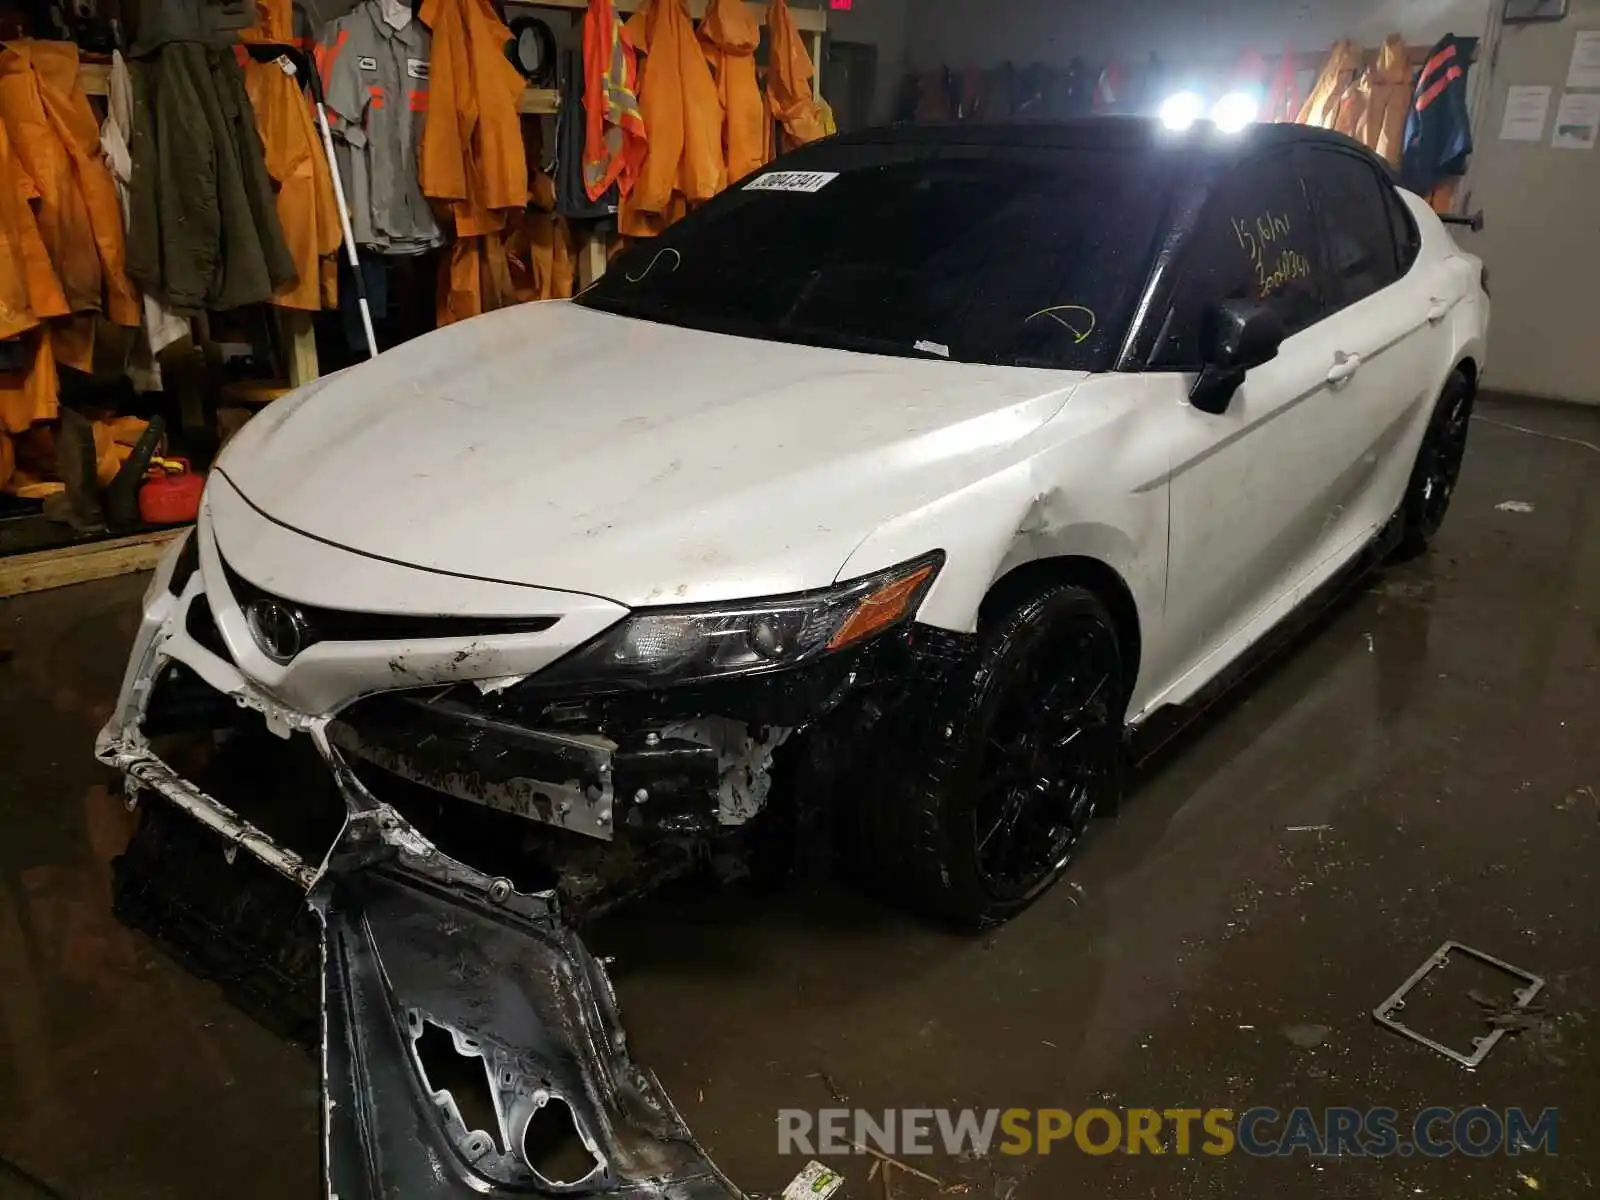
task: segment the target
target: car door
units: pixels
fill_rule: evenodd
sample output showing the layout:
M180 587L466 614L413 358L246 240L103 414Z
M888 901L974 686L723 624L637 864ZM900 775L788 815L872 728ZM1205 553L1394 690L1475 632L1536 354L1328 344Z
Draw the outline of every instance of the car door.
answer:
M1336 558L1357 548L1397 509L1411 470L1419 412L1432 404L1439 381L1434 378L1435 345L1459 287L1443 275L1444 266L1417 265L1417 233L1401 199L1373 161L1354 151L1323 144L1307 148L1307 181L1326 253L1328 312L1325 321L1350 373L1334 393L1341 412L1341 455L1349 467L1326 498L1330 519L1324 555Z
M1341 334L1324 320L1330 304L1320 241L1304 178L1304 151L1286 145L1248 160L1213 189L1182 252L1168 312L1152 358L1152 385L1164 391L1172 451L1168 579L1162 650L1172 689L1165 699L1179 703L1268 627L1327 542L1335 493L1351 452L1341 389L1348 367ZM1276 358L1251 370L1223 412L1207 414L1186 400L1200 364L1201 329L1209 307L1225 299L1257 299L1277 311L1288 334Z

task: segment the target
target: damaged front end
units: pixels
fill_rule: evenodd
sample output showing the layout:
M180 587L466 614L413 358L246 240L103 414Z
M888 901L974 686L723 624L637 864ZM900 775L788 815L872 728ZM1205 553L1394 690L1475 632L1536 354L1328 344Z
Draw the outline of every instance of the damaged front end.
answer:
M118 710L97 741L98 757L123 773L131 800L145 800L140 830L118 867L119 912L142 920L200 970L238 985L265 1005L320 971L320 1028L325 1090L324 1157L328 1196L434 1198L528 1193L697 1200L740 1196L700 1149L653 1075L630 1057L612 989L604 969L565 920L555 890L527 891L457 860L424 837L400 811L368 790L330 735L335 720L293 711L252 683L231 663L226 645L189 626L187 614L201 597L197 576L172 589L169 561L146 596L146 616ZM292 948L262 955L195 942L234 942L259 932L271 925ZM268 766L229 772L230 756L254 737L278 747ZM173 883L212 890L199 904L150 898L156 887ZM198 777L238 804L236 808L194 781ZM309 954L304 938L307 913L315 925Z
M570 924L740 844L782 790L830 796L829 779L779 768L780 756L844 771L880 712L886 686L904 694L913 627L784 670L654 687L585 688L503 669L514 660L466 661L476 641L454 656L430 647L431 676L391 669L384 688L353 686L349 702L298 706L291 698L324 693L360 642L338 643L339 628L319 612L329 638L264 686L251 643L262 598L224 565L205 524L157 571L117 710L97 741L97 756L124 776L130 800L148 799L139 832L118 866L118 913L174 946L191 965L266 1009L286 993L321 991L298 1034L321 1042L324 1066L326 1179L329 1196L382 1198L525 1194L708 1200L739 1195L701 1150L653 1076L630 1058L609 979ZM548 636L551 620L506 643ZM183 901L165 893L175 880L192 891Z

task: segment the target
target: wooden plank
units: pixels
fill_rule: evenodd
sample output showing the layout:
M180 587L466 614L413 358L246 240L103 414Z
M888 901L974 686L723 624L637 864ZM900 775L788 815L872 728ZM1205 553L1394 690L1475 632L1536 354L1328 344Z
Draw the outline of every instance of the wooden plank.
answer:
M518 103L518 112L524 115L553 115L559 111L559 92L555 89L542 89L529 87L525 89Z
M278 309L287 357L287 368L290 387L299 387L318 378L319 366L311 313L294 309Z
M0 557L0 597L7 597L148 570L154 567L172 539L180 535L186 526L111 540L44 551Z
M599 233L592 233L580 250L578 265L578 282L580 289L588 287L605 273L608 263L606 236Z
M86 95L104 97L108 91L108 84L111 67L109 63L81 62L79 70L79 77Z

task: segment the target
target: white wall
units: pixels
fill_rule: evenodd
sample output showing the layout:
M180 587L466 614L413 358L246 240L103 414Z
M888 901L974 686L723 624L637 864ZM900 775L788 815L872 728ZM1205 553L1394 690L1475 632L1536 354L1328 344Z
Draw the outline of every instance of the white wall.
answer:
M907 52L908 16L915 0L856 0L851 11L827 11L829 37L843 41L874 44L878 52L878 67L872 114L873 121L887 121L891 115L894 97L908 66ZM791 0L791 7L808 6L826 8L826 0Z
M1491 93L1476 131L1477 149L1465 187L1468 206L1484 210L1486 226L1482 234L1459 233L1459 243L1483 257L1491 275L1492 309L1487 384L1497 389L1600 404L1600 241L1600 148L1582 151L1552 149L1550 140L1576 33L1580 29L1600 30L1600 0L1571 0L1569 18L1558 23L1507 26L1500 37ZM1509 86L1546 84L1552 88L1551 110L1541 142L1501 141L1498 137Z

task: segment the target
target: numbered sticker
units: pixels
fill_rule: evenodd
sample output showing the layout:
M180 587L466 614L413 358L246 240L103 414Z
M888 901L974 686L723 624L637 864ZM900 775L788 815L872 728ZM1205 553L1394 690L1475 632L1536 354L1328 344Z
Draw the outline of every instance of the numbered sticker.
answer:
M778 171L765 174L744 185L744 190L813 193L818 192L839 176L836 172Z

